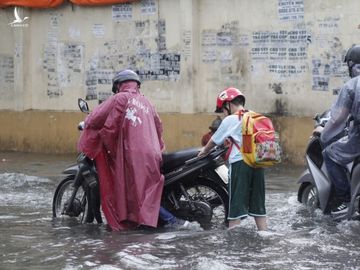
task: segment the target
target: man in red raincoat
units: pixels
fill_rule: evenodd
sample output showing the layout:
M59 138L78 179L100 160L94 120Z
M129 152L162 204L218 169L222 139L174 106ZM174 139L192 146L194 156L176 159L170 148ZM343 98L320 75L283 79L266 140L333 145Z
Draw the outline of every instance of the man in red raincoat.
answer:
M100 189L102 208L107 221L113 230L121 230L135 228L140 225L157 227L164 178L160 171L160 167L162 160L162 151L164 147L162 136L162 123L154 107L147 98L142 95L139 90L141 82L139 76L131 70L125 70L120 72L115 76L112 90L115 94L97 107L85 120L85 128L79 141L79 150L85 153L90 158L95 159L100 181Z

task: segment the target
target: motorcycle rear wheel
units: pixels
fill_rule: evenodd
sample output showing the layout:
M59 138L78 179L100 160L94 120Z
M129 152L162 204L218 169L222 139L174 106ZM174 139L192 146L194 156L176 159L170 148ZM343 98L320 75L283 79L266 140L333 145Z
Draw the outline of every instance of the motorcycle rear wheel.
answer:
M75 219L80 223L85 223L89 218L90 212L88 208L88 203L87 195L84 189L80 186L77 192L74 201L74 205L72 213L65 213L65 209L69 200L74 189L74 181L75 175L70 175L62 180L59 185L58 185L54 194L52 208L54 218L71 218Z

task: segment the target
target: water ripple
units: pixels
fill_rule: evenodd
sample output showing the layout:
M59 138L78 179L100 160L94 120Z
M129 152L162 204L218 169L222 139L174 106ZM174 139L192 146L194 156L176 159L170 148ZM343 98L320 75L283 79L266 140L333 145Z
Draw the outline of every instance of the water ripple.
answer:
M310 212L297 201L297 194L293 192L269 193L266 197L269 231L265 232L257 232L253 218L243 220L240 227L232 230L221 229L198 231L172 231L161 229L121 232L111 232L106 225L79 224L72 220L52 220L51 215L51 202L55 184L46 178L34 177L18 174L0 174L0 240L1 264L3 269L20 268L25 265L29 269L42 269L45 264L48 269L100 269L198 269L203 270L226 269L357 269L360 252L360 227L357 221L334 222L320 211Z

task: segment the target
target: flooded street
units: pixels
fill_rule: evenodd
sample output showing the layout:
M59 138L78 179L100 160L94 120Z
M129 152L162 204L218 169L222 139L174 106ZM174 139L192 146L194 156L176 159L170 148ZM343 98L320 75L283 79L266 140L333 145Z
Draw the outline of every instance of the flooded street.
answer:
M360 269L360 243L359 239L360 225L357 221L347 221L336 223L318 211L311 213L297 202L297 179L304 168L280 166L267 171L267 193L266 200L270 232L255 232L255 226L252 218L244 219L243 226L229 231L225 229L201 231L170 231L165 229L125 232L110 232L105 225L81 225L69 220L53 220L51 211L53 194L57 185L61 179L61 171L75 161L76 155L41 155L14 153L0 153L0 269L7 269L207 269Z

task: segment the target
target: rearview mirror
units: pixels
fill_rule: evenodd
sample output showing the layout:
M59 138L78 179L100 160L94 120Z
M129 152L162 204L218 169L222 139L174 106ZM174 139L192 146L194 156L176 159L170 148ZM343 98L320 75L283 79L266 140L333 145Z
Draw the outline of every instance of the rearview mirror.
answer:
M81 111L85 113L89 114L90 110L89 111L89 107L86 101L81 98L79 98L78 101L78 105Z

